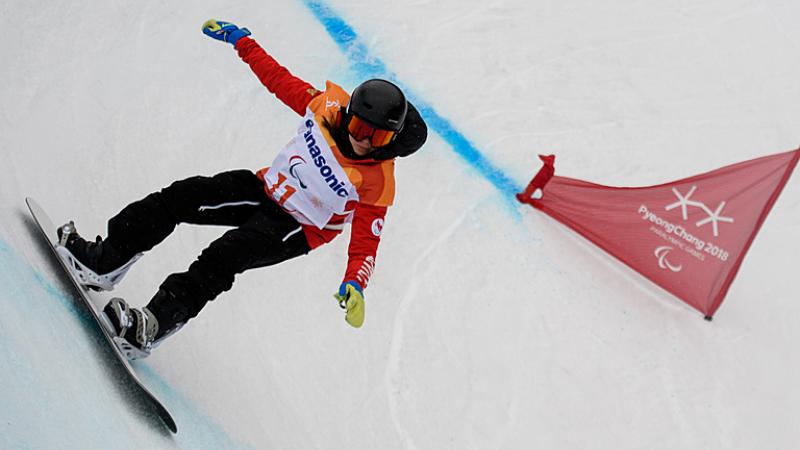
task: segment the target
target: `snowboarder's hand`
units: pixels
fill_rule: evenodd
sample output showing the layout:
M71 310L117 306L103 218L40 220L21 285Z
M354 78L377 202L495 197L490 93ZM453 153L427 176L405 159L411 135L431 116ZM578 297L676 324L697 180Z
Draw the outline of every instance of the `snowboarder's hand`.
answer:
M237 41L242 37L251 35L251 32L246 28L239 28L235 25L231 23L223 21L218 21L214 19L209 19L203 24L202 29L203 33L215 39L229 43L235 46Z
M345 319L347 323L356 328L360 328L364 322L365 308L363 290L357 282L353 281L347 281L342 283L337 294L334 294L334 298L338 301L341 307L346 310L346 315Z

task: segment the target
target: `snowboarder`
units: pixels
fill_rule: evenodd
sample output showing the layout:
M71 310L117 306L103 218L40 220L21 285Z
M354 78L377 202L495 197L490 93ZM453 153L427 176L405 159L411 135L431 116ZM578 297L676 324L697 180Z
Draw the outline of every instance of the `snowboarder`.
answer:
M111 290L143 254L165 239L179 223L222 225L234 227L204 249L187 271L169 275L149 303L140 309L131 307L123 300L115 297L103 308L108 324L120 338L120 347L130 359L147 357L153 347L197 315L207 303L232 287L235 275L254 268L273 265L304 254L328 242L342 232L345 223L352 223L347 266L341 285L334 295L346 312L345 319L352 327L361 327L364 320L364 290L375 267L376 254L386 213L394 198L394 159L415 153L427 139L427 128L419 113L394 83L379 79L364 81L350 94L329 80L323 92L292 74L262 49L246 28L213 19L203 23L202 32L213 38L231 44L268 90L303 118L294 136L275 158L272 165L259 171L235 170L208 177L200 176L178 181L127 206L108 222L107 236L92 242L81 238L72 222L59 228L59 238L71 270L89 289Z

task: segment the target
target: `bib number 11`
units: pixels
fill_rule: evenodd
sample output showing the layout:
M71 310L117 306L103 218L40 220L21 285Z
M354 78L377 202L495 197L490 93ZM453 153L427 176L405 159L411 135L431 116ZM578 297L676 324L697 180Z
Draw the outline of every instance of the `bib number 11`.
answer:
M296 192L296 188L285 184L287 178L284 174L279 172L277 182L272 185L268 185L267 191L272 197L276 199L279 205L283 206L286 201ZM280 193L281 188L283 189L283 194Z

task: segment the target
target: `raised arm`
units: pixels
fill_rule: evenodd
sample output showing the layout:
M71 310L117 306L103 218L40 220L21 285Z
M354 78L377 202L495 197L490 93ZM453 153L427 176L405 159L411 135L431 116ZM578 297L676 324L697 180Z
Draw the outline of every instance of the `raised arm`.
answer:
M247 63L264 86L280 100L300 115L305 116L306 108L312 98L321 92L316 89L309 83L291 74L289 70L282 66L253 39L245 36L237 42L236 48L240 57Z
M310 84L290 73L288 69L282 66L260 46L251 36L249 29L238 27L232 23L210 19L203 24L203 32L212 38L232 44L238 52L239 56L247 63L264 86L280 100L301 116L305 115L307 106L313 97L321 93Z

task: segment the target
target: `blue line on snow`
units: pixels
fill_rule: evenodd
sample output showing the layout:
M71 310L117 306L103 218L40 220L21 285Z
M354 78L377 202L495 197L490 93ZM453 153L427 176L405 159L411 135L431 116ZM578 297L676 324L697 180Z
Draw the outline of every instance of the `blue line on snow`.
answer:
M404 86L404 90L425 119L430 129L440 135L453 149L460 156L505 195L512 196L518 192L522 191L522 187L491 162L460 132L446 119L436 112L431 105L413 94L414 93ZM357 73L364 78L386 78L397 81L393 73L389 72L384 63L380 59L373 56L352 28L326 4L317 0L303 0L305 4L326 29L328 33L352 62Z

